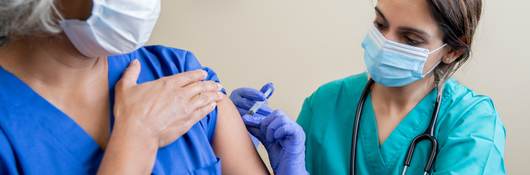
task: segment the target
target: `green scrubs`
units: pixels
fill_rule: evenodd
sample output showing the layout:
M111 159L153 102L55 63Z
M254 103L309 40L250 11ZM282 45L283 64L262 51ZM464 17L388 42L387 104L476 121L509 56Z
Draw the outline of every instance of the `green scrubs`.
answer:
M476 94L454 80L449 80L446 84L443 94L443 99L435 132L439 145L439 152L433 168L433 174L505 174L504 161L505 129L493 104L492 100L488 97ZM307 135L306 148L306 163L308 171L312 174L322 174L345 175L349 173L353 121L357 104L368 79L367 74L363 73L328 83L322 86L305 100L298 122L304 129ZM379 144L377 124L370 96L367 98L360 124L358 145L357 149L356 174L401 174L407 149L413 138L426 130L433 111L436 94L435 89L423 99L412 110L397 126L384 143ZM407 174L422 174L430 149L429 142L422 142L417 147L410 167Z

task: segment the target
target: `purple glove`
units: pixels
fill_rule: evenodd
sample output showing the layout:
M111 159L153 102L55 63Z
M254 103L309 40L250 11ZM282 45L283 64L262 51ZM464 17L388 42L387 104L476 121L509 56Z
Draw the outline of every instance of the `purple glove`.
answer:
M235 90L231 93L230 98L233 102L238 110L246 126L259 126L260 121L264 119L268 115L273 111L269 108L266 103L252 116L246 115L251 107L257 102L262 102L267 100L272 94L272 92L269 96L265 97L263 93L270 88L274 91L274 87L272 83L268 83L262 87L261 92L256 90L252 88L239 88ZM256 147L261 143L258 139L251 135L252 142Z
M270 88L274 93L274 86L272 83L268 83L262 87L260 91L258 91L252 88L241 88L234 90L230 96L230 98L236 106L246 125L257 126L259 125L259 122L272 112L272 109L267 106L266 100L272 96L271 92L267 97L263 94ZM248 112L251 107L258 102L265 102L265 103L254 115L250 116L245 116Z
M281 175L302 174L308 174L305 168L305 134L300 126L290 119L282 111L274 111L265 104L253 115L251 116L247 114L249 109L258 101L265 101L269 97L265 97L263 93L268 88L273 88L273 84L269 83L262 88L262 92L249 88L243 88L237 89L232 93L230 97L238 109L249 132L263 143L269 155L270 162L275 174Z
M280 175L301 175L308 174L305 168L305 134L302 128L296 123L289 118L288 118L286 114L280 111L274 111L263 120L260 123L259 127L246 127L252 135L253 135L263 143L269 155L270 162L275 174Z

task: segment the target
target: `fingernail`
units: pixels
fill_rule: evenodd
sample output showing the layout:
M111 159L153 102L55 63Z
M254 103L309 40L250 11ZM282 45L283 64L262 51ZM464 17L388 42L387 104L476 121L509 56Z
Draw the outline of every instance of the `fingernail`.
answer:
M215 109L217 105L216 103L212 103L211 105L211 109Z
M201 69L201 74L202 72L204 78L205 80L208 76L208 73L206 71L202 70Z
M222 99L224 96L224 94L220 92L217 92L217 99Z

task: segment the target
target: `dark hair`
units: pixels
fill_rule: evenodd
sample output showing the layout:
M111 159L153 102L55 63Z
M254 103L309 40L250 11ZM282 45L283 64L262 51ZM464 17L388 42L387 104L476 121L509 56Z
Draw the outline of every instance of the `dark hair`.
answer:
M473 42L473 38L481 16L482 10L482 0L427 0L434 18L437 22L444 35L443 38L443 42L447 44L453 51L461 51L462 55L453 62L449 64L442 64L436 69L435 74L436 80L439 85L444 82L450 77L469 59L471 52L471 46Z

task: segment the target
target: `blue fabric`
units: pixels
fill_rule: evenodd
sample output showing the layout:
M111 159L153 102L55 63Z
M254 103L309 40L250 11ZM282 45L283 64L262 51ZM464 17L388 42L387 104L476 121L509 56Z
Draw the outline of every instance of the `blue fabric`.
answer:
M95 141L83 129L64 113L40 96L27 85L12 74L0 68L0 174L96 174L104 152ZM173 143L159 150L153 170L153 174L221 174L221 162L216 156L211 145L217 117L217 109L195 125L184 135ZM121 76L125 69L133 59L138 59L141 63L142 69L138 82L143 83L187 71L198 69L204 69L209 73L208 80L220 81L215 73L208 68L202 67L193 54L187 51L159 46L148 46L129 54L108 57L110 101L112 106L114 99L114 86Z

